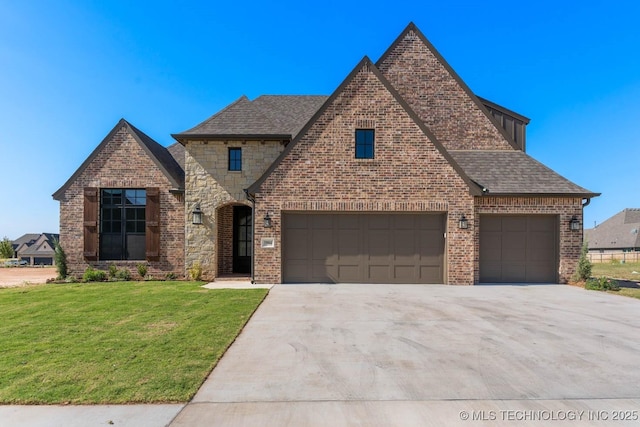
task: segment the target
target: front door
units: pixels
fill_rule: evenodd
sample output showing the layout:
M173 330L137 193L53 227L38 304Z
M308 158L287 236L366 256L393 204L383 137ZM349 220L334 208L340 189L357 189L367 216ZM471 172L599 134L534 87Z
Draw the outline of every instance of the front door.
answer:
M251 272L252 234L252 211L250 207L246 206L233 206L233 273L250 274Z

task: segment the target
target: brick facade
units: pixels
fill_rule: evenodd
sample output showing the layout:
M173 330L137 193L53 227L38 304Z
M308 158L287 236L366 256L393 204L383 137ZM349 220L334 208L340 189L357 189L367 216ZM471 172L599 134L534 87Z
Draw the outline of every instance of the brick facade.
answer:
M258 283L281 283L281 212L292 211L403 212L447 212L447 283L473 285L473 244L472 231L459 229L457 224L460 215L472 216L473 200L468 186L409 114L365 63L354 76L263 183L256 197L256 218L262 218L268 212L273 221L273 227L265 229L259 220L256 225L255 278ZM375 128L375 159L356 159L354 155L354 131L362 126ZM277 245L274 249L260 248L260 239L264 237L273 237Z
M445 283L471 286L479 281L481 214L555 215L558 222L558 281L566 283L576 269L583 233L569 231L569 221L574 216L582 222L582 197L589 192L561 197L548 197L543 194L565 194L551 189L528 188L529 196L496 196L497 192L482 195L479 185L472 182L447 152L455 150L486 150L492 153L488 165L492 172L497 150L506 155L523 153L502 151L518 148L425 37L411 24L382 57L377 67L365 58L304 128L303 124L321 104L291 100L280 110L273 110L275 99L268 99L268 115L245 97L233 104L237 107L227 118L222 112L197 127L202 134L187 133L176 137L184 146L184 197L171 191L171 183L125 127L117 131L61 196L61 243L66 250L72 275L80 275L88 265L83 256L83 188L160 188L161 226L160 261L149 263L149 273L157 276L172 272L183 276L196 261L202 266L204 280L233 274L233 212L236 205L253 206L244 192L250 187L255 191L254 276L257 283L282 283L282 214L287 212L408 213L442 213L446 216L445 263ZM375 129L374 159L355 159L355 129ZM242 148L242 171L228 171L229 148ZM192 211L198 205L203 213L203 224L192 224ZM278 127L296 116L304 118L295 126ZM461 230L457 223L464 214L470 227ZM274 239L275 247L260 247L264 238ZM133 270L140 261L115 263ZM105 269L111 262L96 261L89 264ZM262 219L269 214L273 227L265 228ZM468 175L478 170L464 166ZM287 144L289 133L295 140Z
M92 160L90 164L76 177L60 198L60 243L66 253L70 275L81 276L89 265L95 268L105 270L112 264L129 269L133 277L137 277L137 265L145 262L148 266L148 274L162 278L168 273L173 273L180 277L184 272L184 207L181 194L170 193L171 183L140 145L127 131L126 126L122 126ZM84 195L83 191L85 187L108 188L137 188L158 187L160 191L160 256L158 261L85 261L83 254L83 222Z
M217 246L218 260L218 265L217 276L228 275L233 273L233 205L229 204L221 207L218 210L217 221L217 236L218 242Z
M489 117L475 98L459 79L445 61L417 30L409 30L390 49L379 62L379 69L443 145L449 150L488 149L513 149L498 126Z

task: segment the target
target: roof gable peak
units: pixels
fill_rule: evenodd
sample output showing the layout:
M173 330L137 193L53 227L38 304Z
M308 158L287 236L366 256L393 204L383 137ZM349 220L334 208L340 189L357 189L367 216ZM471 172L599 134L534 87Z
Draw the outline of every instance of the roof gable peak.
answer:
M61 200L64 193L84 171L113 138L117 133L123 129L132 137L166 177L174 188L179 189L183 188L183 183L184 177L182 169L164 147L135 127L123 118L121 118L108 134L60 189L59 189L51 196L56 200Z
M373 74L397 102L398 102L413 121L429 139L440 153L449 163L469 187L470 193L480 195L482 189L469 178L428 128L400 95L393 87L367 55L365 55L322 106L307 123L293 140L260 178L246 190L252 195L259 191L261 186L264 182L316 122L359 73L364 72L369 72Z
M414 43L421 43L427 51L431 53L435 59L455 83L453 84L458 86L479 112L479 114L473 110L468 110L473 112L473 117L483 117L479 123L487 123L484 126L493 137L496 144L499 140L499 145L520 150L520 148L514 140L489 112L477 96L471 90L434 46L412 21L406 27L376 62L376 66L382 69L387 60L393 60L391 57L405 40ZM424 111L421 112L417 105L415 100L407 99L413 106L415 110L423 116L425 115ZM406 96L401 87L396 88ZM406 72L415 73L415 70L408 70ZM463 124L459 124L461 129L465 128ZM392 82L393 80L392 76L387 76ZM442 141L446 143L447 137ZM421 117L426 121L427 117ZM435 128L432 130L436 131L439 129ZM460 147L455 147L455 149L460 149Z

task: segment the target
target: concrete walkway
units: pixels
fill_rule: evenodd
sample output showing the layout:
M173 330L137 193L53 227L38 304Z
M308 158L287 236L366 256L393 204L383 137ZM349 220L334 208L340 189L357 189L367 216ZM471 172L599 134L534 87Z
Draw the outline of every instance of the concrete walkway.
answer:
M179 414L170 426L327 426L572 425L640 425L640 342L637 328L640 323L640 301L566 286L483 286L471 287L388 285L275 285L266 300L194 398Z

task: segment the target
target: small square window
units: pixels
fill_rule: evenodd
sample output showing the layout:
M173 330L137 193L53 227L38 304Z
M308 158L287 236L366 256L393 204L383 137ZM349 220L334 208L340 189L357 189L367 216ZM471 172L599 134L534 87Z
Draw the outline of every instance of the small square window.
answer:
M364 159L374 159L374 151L375 133L374 129L357 129L355 132L355 158Z
M228 171L242 171L242 148L229 148L229 156Z

